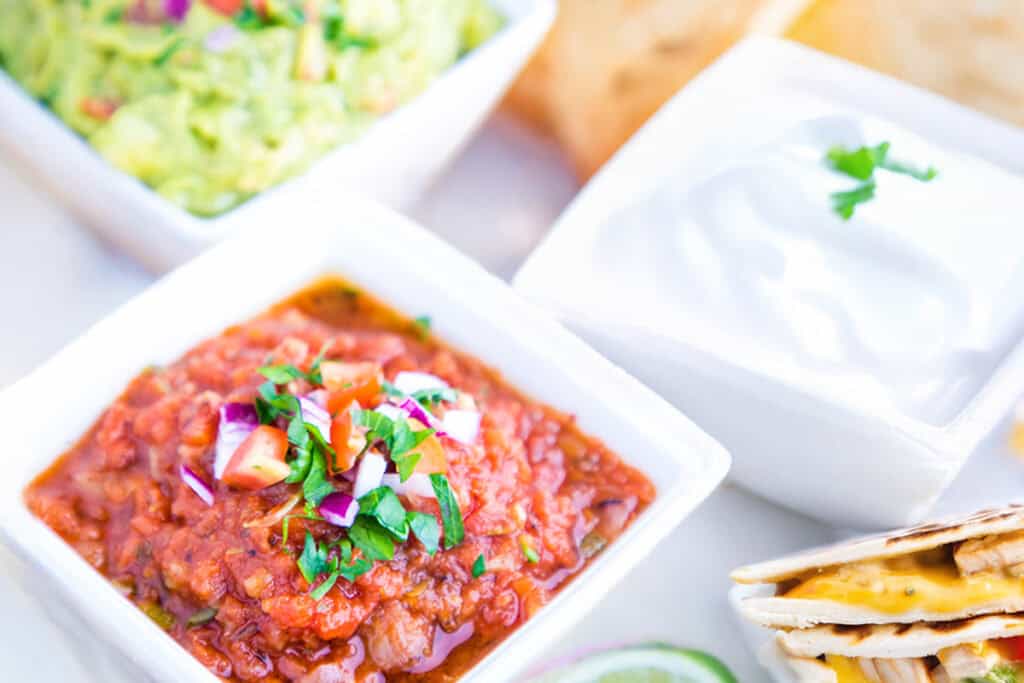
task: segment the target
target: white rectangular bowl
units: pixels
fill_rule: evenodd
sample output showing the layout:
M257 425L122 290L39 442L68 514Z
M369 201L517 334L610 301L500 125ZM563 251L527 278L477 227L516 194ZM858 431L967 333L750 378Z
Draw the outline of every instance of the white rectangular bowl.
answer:
M696 329L667 331L655 315L626 321L608 315L599 301L585 300L587 276L574 276L573 263L590 253L590 230L650 191L654 183L700 153L711 135L744 139L748 131L729 128L729 121L738 116L797 117L807 113L763 108L763 103L784 92L824 99L839 107L889 121L941 146L1017 172L1024 170L1024 133L924 91L798 45L771 39L751 39L738 45L675 96L620 151L584 189L515 277L516 290L551 310L605 354L663 395L729 448L734 458L733 477L742 485L774 501L826 521L855 528L906 526L924 516L980 441L998 423L1024 388L1024 344L1017 343L955 418L938 425L819 386L798 385L775 376L774 369L716 343Z
M467 258L421 228L386 209L350 197L341 218L325 206L308 205L288 216L289 231L282 237L273 214L170 274L88 331L35 372L0 394L0 418L5 432L4 477L0 479L0 537L43 574L98 632L157 680L174 683L217 680L110 585L52 531L30 513L21 496L25 486L77 440L143 367L172 362L196 343L258 313L322 275L336 272L410 316L429 314L439 337L500 370L510 383L535 398L576 415L582 429L600 438L657 484L657 499L615 543L551 603L481 662L465 680L483 682L511 680L567 628L574 623L716 487L728 470L729 455L689 420Z
M0 69L0 146L17 159L45 187L96 232L156 272L171 268L252 221L253 214L274 206L289 207L295 213L310 201L328 200L338 212L346 209L338 200L340 190L368 197L400 209L416 199L481 124L550 28L556 9L555 0L491 0L507 19L505 28L446 71L420 96L374 124L361 138L326 155L301 175L267 191L217 218L199 218L165 199L132 176L113 167L87 143Z

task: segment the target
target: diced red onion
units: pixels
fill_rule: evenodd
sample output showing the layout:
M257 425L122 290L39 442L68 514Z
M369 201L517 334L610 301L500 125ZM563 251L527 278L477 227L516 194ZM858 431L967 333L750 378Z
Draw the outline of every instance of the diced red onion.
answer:
M354 522L359 511L359 504L351 495L341 492L335 492L325 497L319 507L320 515L330 524L341 527L350 527Z
M323 389L317 389L308 393L306 396L326 411L328 394L327 390Z
M411 398L406 398L401 403L399 407L409 415L419 421L425 426L434 428L435 430L439 428L440 424L436 417L423 408L419 402Z
M441 430L444 435L466 444L471 444L475 442L480 431L481 414L477 411L453 409L448 411L444 414L441 424Z
M386 462L383 456L370 450L362 458L358 466L356 478L353 488L353 496L358 499L370 491L379 487L386 470Z
M179 472L180 476L186 485L195 492L198 497L209 506L213 506L214 500L213 489L189 467L182 463L179 467Z
M304 396L298 398L302 412L302 420L317 427L323 437L329 441L330 436L331 418L328 412L309 397Z
M415 666L407 670L408 673L417 674L429 672L442 664L452 650L468 640L474 634L474 621L468 621L452 633L448 633L438 626L435 631L432 650L430 655Z
M238 447L258 425L259 421L254 406L246 403L225 403L220 408L220 419L215 449L214 470L215 478L220 479L231 458Z
M393 384L397 389L405 394L411 394L417 391L439 389L446 389L450 387L444 380L432 374L421 372L404 371L398 373L395 378Z
M379 413L392 420L405 419L409 414L408 412L394 405L388 403L384 403L374 408L374 412Z
M189 11L191 4L191 0L164 0L164 11L167 16L174 21L181 22L185 19Z
M387 473L382 476L382 484L392 489L396 494L403 495L412 495L424 498L437 498L432 484L428 475L421 472L414 472L405 482L401 482L400 475L396 473Z
M215 53L222 53L229 49L236 41L240 35L239 29L232 24L225 24L210 31L206 36L204 41L204 45L208 51Z

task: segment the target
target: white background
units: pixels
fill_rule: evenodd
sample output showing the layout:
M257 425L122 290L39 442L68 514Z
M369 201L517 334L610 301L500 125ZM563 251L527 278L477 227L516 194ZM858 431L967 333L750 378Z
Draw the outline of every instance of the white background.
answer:
M601 644L655 639L709 650L723 658L743 683L762 683L768 680L746 648L726 601L731 567L828 540L832 534L826 527L767 503L726 485L690 517L562 642L553 644L550 657ZM153 281L152 276L93 237L48 198L33 189L31 179L0 160L0 387L22 376L95 321ZM577 186L551 147L501 118L491 121L412 215L504 279L512 274L574 194ZM79 628L57 630L46 612L62 621L59 606L43 607L20 588L34 580L7 550L0 551L0 680L116 683L105 668L103 650ZM1024 465L1014 466L997 444L958 484L943 508L963 508L977 501L994 502L989 467L1009 467L996 486L1002 498L1009 498L1024 482ZM50 408L59 420L59 394ZM126 674L124 681L138 681L134 675Z

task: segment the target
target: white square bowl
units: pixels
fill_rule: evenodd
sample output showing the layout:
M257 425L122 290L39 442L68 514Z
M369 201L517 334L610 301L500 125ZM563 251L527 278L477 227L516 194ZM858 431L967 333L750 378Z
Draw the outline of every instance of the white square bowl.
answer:
M515 288L555 313L602 352L663 395L725 445L734 457L732 476L744 486L776 502L832 523L858 528L903 526L921 519L959 471L967 457L1007 411L1024 387L1024 348L1018 335L992 372L978 381L980 388L949 418L929 420L816 380L804 367L794 372L769 355L748 352L756 343L735 344L704 321L683 325L684 316L671 317L671 304L643 307L647 296L677 283L665 265L638 294L627 280L594 266L598 230L627 229L613 221L637 205L645 225L673 224L672 201L643 203L658 182L670 177L696 183L717 164L765 143L762 137L820 115L804 109L802 102L822 102L821 110L908 132L907 138L925 140L989 172L1000 183L973 189L1005 213L1007 241L1017 233L1012 219L1024 182L1005 171L1024 171L1024 132L884 76L785 41L754 38L738 45L681 91L650 120L583 190L515 277ZM616 258L637 274L645 269L629 257L656 251L658 246L626 254L605 249L604 259ZM633 292L638 304L627 312L603 295L615 288L615 294ZM863 225L853 222L834 227L851 242L864 234ZM839 221L823 207L805 231L824 230L822 222ZM969 232L972 216L952 216L965 230ZM1004 255L1013 242L1003 241L993 247ZM890 236L885 234L860 248L876 247ZM674 249L674 235L655 245ZM987 301L989 307L1015 305L1008 301ZM946 192L958 189L939 176ZM653 271L660 253L646 264ZM1024 273L1023 258L1014 266ZM827 189L819 194L825 208Z
M657 498L623 535L551 603L476 666L465 680L483 682L511 680L563 630L573 624L717 486L728 470L729 454L675 409L584 344L483 269L423 229L388 210L349 197L343 218L323 206L307 205L302 213L288 215L289 229L283 236L273 214L170 274L84 334L38 370L0 394L0 416L6 437L4 455L5 476L0 481L0 537L37 569L109 641L157 680L178 683L216 679L137 609L24 506L22 489L80 437L142 367L173 361L196 343L256 314L324 274L338 273L408 315L430 314L438 336L499 370L509 382L529 395L576 415L582 429L600 438L657 484Z
M301 175L264 192L231 211L214 218L197 217L160 196L136 178L113 167L86 142L0 69L0 145L92 229L157 273L179 264L203 249L253 221L252 215L280 204L298 213L310 201L327 200L340 212L345 206L338 202L339 190L374 199L400 209L414 201L464 144L494 106L550 28L556 9L555 0L491 0L507 21L501 31L444 72L423 94L374 124L360 138L327 154Z

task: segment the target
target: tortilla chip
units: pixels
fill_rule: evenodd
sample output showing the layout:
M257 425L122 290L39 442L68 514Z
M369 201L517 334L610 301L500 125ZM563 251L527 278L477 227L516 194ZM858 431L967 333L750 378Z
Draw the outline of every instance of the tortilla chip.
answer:
M1020 125L1024 124L1024 4L1018 0L962 0L955 2L936 2L929 0L819 0L788 29L787 37L941 94L966 105Z
M790 17L798 15L809 0L735 0L725 3L708 0L562 0L554 29L509 94L506 103L516 113L556 139L567 152L581 178L589 177L664 103L690 79L751 30L769 33L787 27Z

